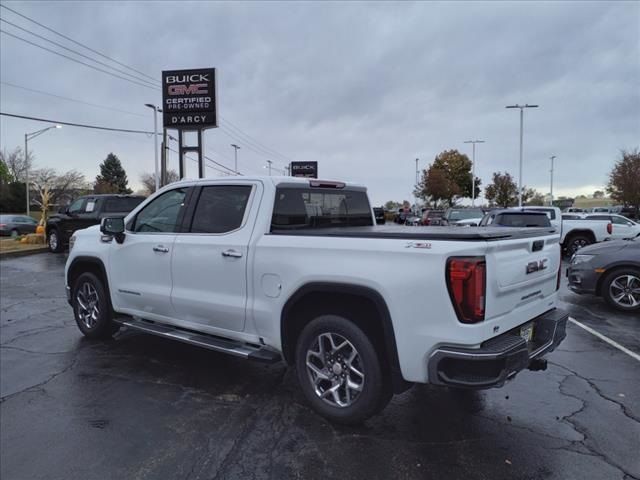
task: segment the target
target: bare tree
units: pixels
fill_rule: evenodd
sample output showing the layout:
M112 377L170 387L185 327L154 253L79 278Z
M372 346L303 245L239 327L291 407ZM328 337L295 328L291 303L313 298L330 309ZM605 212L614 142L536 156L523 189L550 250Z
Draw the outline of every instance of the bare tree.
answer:
M40 223L41 225L45 225L50 207L56 203L59 198L73 189L81 188L86 186L84 175L75 170L69 171L59 175L53 168L43 168L32 172L30 179L31 184L36 191L36 195L33 200L40 208L42 213Z
M155 173L143 173L140 177L140 182L141 182L146 193L149 195L155 192ZM167 184L175 182L179 180L179 176L177 172L173 170L168 170L166 173L166 180Z
M34 158L32 152L29 152L28 157L25 162L24 153L21 147L17 147L11 151L4 149L0 152L0 160L7 166L11 180L11 181L24 182L26 181L26 176L27 170L31 170Z

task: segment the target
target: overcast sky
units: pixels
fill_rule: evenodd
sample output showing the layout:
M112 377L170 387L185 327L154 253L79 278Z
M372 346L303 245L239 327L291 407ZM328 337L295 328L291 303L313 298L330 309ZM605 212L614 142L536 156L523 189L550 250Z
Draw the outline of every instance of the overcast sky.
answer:
M239 144L239 171L249 174L264 174L267 158L281 169L291 160L318 160L321 178L356 180L367 185L374 203L411 198L415 176L415 157L423 169L441 150L455 148L472 155L468 139L486 140L477 150L477 174L486 186L494 171L518 172L519 114L503 107L517 102L541 105L525 112L524 184L549 192L549 157L556 154L555 195L589 194L603 186L620 149L640 146L640 2L453 2L449 3L173 2L49 2L2 2L8 7L159 80L163 69L217 67L219 114L233 125L205 132L207 155L233 168L233 143ZM144 103L161 103L161 91L142 87L82 66L3 34L0 38L1 111L57 120L152 131L152 111ZM141 173L154 171L152 137L66 127L45 134L29 143L38 167L81 170L90 180L98 173L98 165L111 151L120 157L135 190ZM3 116L0 120L0 147L10 149L23 144L24 135L47 125ZM109 62L1 8L1 18L104 61ZM42 45L48 44L3 22L0 28ZM6 83L107 107L101 108L20 89ZM266 156L264 149L231 132L234 125L274 153ZM195 162L189 166L189 176L196 176ZM170 167L177 168L176 156L171 157ZM220 174L207 168L208 177Z

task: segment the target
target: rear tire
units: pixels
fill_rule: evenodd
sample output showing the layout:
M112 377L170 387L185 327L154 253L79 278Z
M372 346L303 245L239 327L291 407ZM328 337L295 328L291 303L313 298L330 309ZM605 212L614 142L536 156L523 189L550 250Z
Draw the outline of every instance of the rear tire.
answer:
M303 392L308 401L316 412L333 422L351 425L361 423L384 408L392 396L390 386L386 385L379 357L370 339L361 329L347 318L336 315L322 315L311 321L303 330L298 338L295 360L298 378Z
M584 235L575 235L570 238L566 245L567 255L571 256L579 250L584 247L593 243L590 238Z
M101 279L94 274L88 272L80 275L74 283L72 290L72 304L75 318L78 326L83 335L91 339L103 339L110 338L120 327L112 320L113 314L111 304L105 287Z
M63 250L63 246L62 239L59 232L55 227L49 230L47 237L47 241L48 247L50 252L55 253L61 253Z
M618 310L626 312L635 312L640 311L640 270L635 268L625 267L611 272L604 278L601 289L602 296L609 305Z

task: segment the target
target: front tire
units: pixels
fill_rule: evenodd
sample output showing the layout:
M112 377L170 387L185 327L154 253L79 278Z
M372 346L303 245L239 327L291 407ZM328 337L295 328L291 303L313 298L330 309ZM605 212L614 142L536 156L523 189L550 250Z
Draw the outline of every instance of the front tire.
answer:
M74 283L72 291L72 304L75 318L78 326L83 335L91 339L102 339L109 338L118 330L118 326L112 319L112 308L104 284L97 276L92 273L87 272L80 275Z
M311 321L303 330L298 340L296 351L296 364L298 379L304 394L310 404L319 414L336 423L349 424L359 424L384 408L390 399L383 375L380 361L373 344L366 334L356 325L347 318L336 315L322 315Z
M59 232L56 228L52 228L49 232L47 237L47 241L48 247L50 252L55 253L61 253L63 250L63 246L62 239Z
M604 278L602 285L602 295L607 303L615 309L626 312L633 312L640 311L640 270L633 268L624 268L613 271Z

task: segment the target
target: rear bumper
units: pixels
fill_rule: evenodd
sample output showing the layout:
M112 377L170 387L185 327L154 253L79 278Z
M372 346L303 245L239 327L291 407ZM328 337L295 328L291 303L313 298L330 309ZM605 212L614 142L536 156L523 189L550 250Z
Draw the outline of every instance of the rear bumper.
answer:
M565 339L568 314L562 310L554 309L524 324L533 323L533 338L528 342L520 336L520 327L493 338L483 343L480 348L469 349L457 347L440 347L433 352L428 361L429 383L455 387L481 389L501 386L518 372L530 366L533 361L554 350Z

